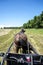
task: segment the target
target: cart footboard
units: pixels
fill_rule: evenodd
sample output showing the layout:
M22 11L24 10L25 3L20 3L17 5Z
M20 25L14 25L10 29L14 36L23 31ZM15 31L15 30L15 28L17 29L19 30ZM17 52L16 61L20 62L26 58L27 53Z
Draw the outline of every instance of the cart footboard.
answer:
M4 61L5 62L6 60L6 65L43 65L43 55L39 55L33 54L34 55L30 54L18 54L8 53ZM4 57L4 55L6 54L2 53L1 52L0 57ZM5 65L4 62L3 65ZM1 65L1 61L0 64Z

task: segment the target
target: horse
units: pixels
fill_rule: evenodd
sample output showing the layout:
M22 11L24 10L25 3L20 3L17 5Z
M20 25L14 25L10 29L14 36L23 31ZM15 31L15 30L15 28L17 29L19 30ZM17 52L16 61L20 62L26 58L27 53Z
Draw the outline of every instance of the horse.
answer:
M26 34L23 33L26 31L22 30L20 32L15 35L14 40L14 48L13 46L14 52L18 53L19 49L22 48L22 53L27 53L28 51L27 42L27 38Z
M18 52L20 48L24 49L22 51L22 53L33 53L30 51L32 51L36 54L38 54L36 50L35 51L35 47L34 49L33 47L30 42L29 42L25 33L24 34L25 30L23 28L20 32L15 35L14 39L14 43L13 47L14 45L13 49L15 53L19 53Z

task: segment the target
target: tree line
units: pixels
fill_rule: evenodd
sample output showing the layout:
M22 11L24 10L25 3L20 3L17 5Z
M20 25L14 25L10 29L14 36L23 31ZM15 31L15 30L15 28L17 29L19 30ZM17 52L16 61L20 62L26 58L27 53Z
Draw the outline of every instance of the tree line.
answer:
M23 27L4 27L4 29L21 29Z
M43 10L39 16L34 16L34 18L30 20L28 20L28 22L23 24L23 26L19 27L4 27L4 29L16 29L27 28L43 28Z
M43 10L39 16L34 16L34 18L30 20L28 20L28 22L23 24L23 28L43 28Z

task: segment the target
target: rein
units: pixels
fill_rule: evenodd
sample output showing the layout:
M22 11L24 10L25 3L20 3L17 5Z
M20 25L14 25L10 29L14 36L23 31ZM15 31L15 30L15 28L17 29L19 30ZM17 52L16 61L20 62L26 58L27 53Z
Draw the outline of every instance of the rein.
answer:
M9 52L11 48L14 43L12 42L10 46L5 54L1 63L1 65L5 64L4 63L4 61L8 55Z

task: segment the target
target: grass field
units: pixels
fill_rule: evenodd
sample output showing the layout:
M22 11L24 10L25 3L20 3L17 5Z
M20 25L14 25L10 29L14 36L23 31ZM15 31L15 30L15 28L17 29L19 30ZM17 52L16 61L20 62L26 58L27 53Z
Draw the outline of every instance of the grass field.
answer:
M26 29L25 35L26 33L27 36L29 41L33 46L39 54L43 54L43 29ZM6 52L10 45L14 39L14 35L20 31L20 29L9 29L11 30L7 29L0 29L0 52ZM4 30L4 32L1 36L1 31L2 33ZM6 33L7 30L7 35ZM6 30L6 31L5 32L5 30Z

